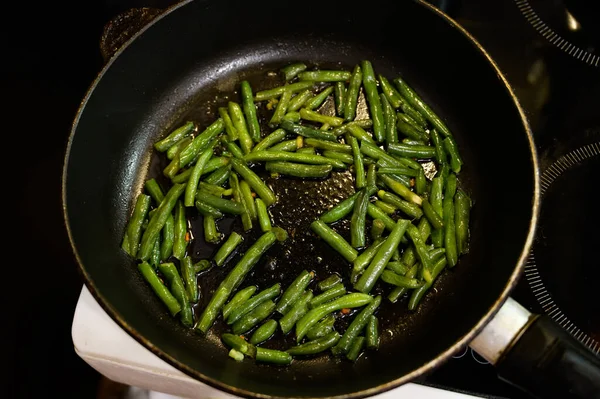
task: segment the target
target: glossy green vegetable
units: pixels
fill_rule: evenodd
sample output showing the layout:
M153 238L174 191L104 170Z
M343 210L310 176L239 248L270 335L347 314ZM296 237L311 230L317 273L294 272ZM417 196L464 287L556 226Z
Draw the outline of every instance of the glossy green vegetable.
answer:
M273 312L275 308L275 303L271 300L267 300L258 305L258 306L249 312L244 315L232 325L232 330L234 334L243 334L247 332L268 318Z
M257 350L256 346L248 342L244 339L237 335L229 333L222 333L221 338L224 344L238 351L251 358L255 358L257 354Z
M272 226L269 213L266 205L261 198L255 198L255 205L257 210L257 214L260 227L261 227L261 231L266 232L271 230Z
M278 173L284 175L293 176L303 178L323 178L328 176L332 170L332 165L308 165L299 163L271 161L272 162L266 162L265 169L273 173Z
M253 285L240 290L234 295L230 301L223 306L222 311L223 319L226 320L233 310L245 302L257 291L257 287Z
M468 253L469 249L469 229L471 205L471 199L464 191L459 189L456 193L454 199L455 223L456 241L458 253L463 254Z
M313 97L307 100L304 104L304 108L311 110L315 109L319 107L324 103L327 98L333 91L333 86L329 86Z
M356 115L356 111L360 88L362 84L363 76L361 68L359 65L355 65L350 80L348 88L346 94L344 105L344 112L343 112L345 121L349 122L354 120Z
M257 117L256 108L253 97L253 92L250 83L245 80L240 83L240 89L242 100L242 105L249 133L253 141L257 143L261 140L261 132L259 122Z
M257 102L272 99L280 96L287 90L293 93L303 91L303 90L312 88L314 86L314 82L310 81L295 82L297 83L288 84L270 89L257 92L254 99Z
M351 283L354 284L357 282L360 275L367 267L375 256L378 250L384 242L384 239L381 238L376 240L369 246L354 260L351 275Z
M174 263L166 262L158 265L158 269L165 278L170 287L170 291L177 300L181 308L181 310L179 314L181 322L186 326L191 327L193 324L193 316L190 300L185 289L183 281Z
M218 111L220 116L223 120L225 125L225 130L230 141L237 141L239 137L237 131L234 126L229 113L228 108L224 107L219 107Z
M244 302L240 304L234 309L230 313L226 320L228 324L233 324L252 311L263 303L271 300L275 298L280 294L281 290L281 286L278 282L270 287L263 290Z
M386 136L384 115L378 91L376 77L371 62L367 60L360 61L363 74L363 84L366 96L367 104L369 108L371 118L373 121L373 127L374 137L376 142L383 142Z
M352 361L356 361L362 351L363 348L365 344L365 340L366 340L364 336L357 336L352 342L350 348L346 354L347 359Z
M317 71L305 71L298 74L298 78L302 81L303 80L307 80L319 82L328 82L347 81L351 78L351 73L347 71L329 70L321 70Z
M356 199L358 197L358 193L356 193L351 196L336 205L321 215L320 218L321 221L328 224L333 223L343 218L352 212L353 210Z
M181 261L181 272L188 298L191 303L196 303L198 300L198 293L199 295L198 285L195 272L192 258L189 256L185 256Z
M293 63L281 68L280 72L283 74L285 81L289 81L296 77L299 73L304 71L307 69L307 65L301 62L296 62L298 63Z
M297 300L301 297L312 280L314 276L314 274L304 269L285 290L277 303L276 309L280 314L285 315L293 306Z
M314 308L322 304L332 300L342 295L346 294L346 290L343 283L339 282L333 286L322 293L312 298L309 303L309 308Z
M151 203L151 198L149 195L139 194L136 200L133 212L127 224L126 231L127 244L125 248L130 255L135 257L137 255L140 239L142 236L142 226L148 215ZM157 240L155 236L153 240Z
M355 316L350 324L345 331L342 337L338 342L336 346L332 348L332 353L336 355L346 354L350 348L352 342L365 328L370 318L381 304L382 296L377 296Z
M338 116L343 116L344 110L346 91L347 90L344 82L339 81L334 84L334 95L335 109Z
M357 256L357 252L341 235L336 232L321 220L319 219L311 223L311 229L349 262L353 262Z
M243 237L234 231L232 231L225 242L222 244L214 256L213 259L217 266L223 266L228 257L231 255L243 240Z
M378 319L375 315L371 315L365 329L365 347L368 349L377 350L380 342L379 323Z
M277 129L271 133L264 138L257 144L253 147L252 152L255 152L268 149L270 147L284 140L288 133L283 129Z
M206 128L202 133L195 137L193 141L186 147L181 152L178 157L179 159L179 164L177 169L182 168L191 163L214 139L218 135L224 131L225 125L222 118L219 118Z
M293 306L279 319L279 324L281 328L283 334L289 333L293 328L296 322L301 318L308 312L309 308L309 303L313 296L313 291L307 290L302 293L294 302Z
M318 155L295 153L296 152L276 151L274 146L269 150L263 151L259 151L246 155L244 160L247 162L258 162L281 161L310 164L311 165L330 165L335 168L346 169L346 165L340 161ZM296 140L293 140L294 144L294 151L296 148Z
M171 315L174 316L181 311L181 305L175 297L170 291L162 282L152 267L148 262L144 261L138 264L138 269L144 278L158 297L167 307Z
M173 131L163 139L155 143L154 146L155 149L160 152L164 152L181 140L189 135L195 126L193 122L189 121L183 125Z
M256 362L270 363L280 365L289 365L293 361L292 357L289 353L277 350L264 348L262 347L257 347L256 358Z
M273 114L269 122L269 127L274 128L280 124L287 112L289 104L291 100L292 96L292 92L286 89L281 96Z
M232 159L231 163L234 169L252 188L256 193L265 203L268 206L272 205L276 200L275 194L273 192L262 180L259 176L255 173L242 161L236 159Z

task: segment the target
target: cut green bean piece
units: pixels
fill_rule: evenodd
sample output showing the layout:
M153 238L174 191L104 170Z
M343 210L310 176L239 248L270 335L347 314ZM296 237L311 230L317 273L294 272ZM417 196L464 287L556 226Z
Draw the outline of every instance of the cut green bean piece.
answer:
M193 138L191 136L187 136L182 139L173 145L166 151L167 159L172 160L188 145L192 142Z
M301 108L299 112L302 119L315 122L327 124L331 126L338 127L344 123L344 119L334 116L330 116L322 114L306 108Z
M233 200L224 199L209 193L202 190L198 190L196 194L196 199L213 207L218 209L223 212L231 214L240 215L244 212L243 206L239 203L232 201Z
M347 328L343 335L335 347L332 348L332 354L337 355L346 354L350 348L352 342L365 328L371 317L380 305L382 300L381 296L377 296L355 316L353 320Z
M335 274L332 274L327 278L318 282L316 287L320 290L319 291L323 292L331 288L342 281L342 279L339 275Z
M394 214L397 208L394 206L386 202L380 200L376 200L374 203L375 206L381 209L385 213L390 215ZM385 224L381 221L380 221L382 224L385 230Z
M427 193L427 182L425 174L423 169L419 169L418 174L415 180L415 191L418 195L422 196Z
M186 326L191 327L193 324L193 315L189 297L185 289L183 281L174 263L166 262L158 265L158 269L165 278L170 287L170 291L179 303L181 308L180 317L181 322Z
M215 185L219 186L226 182L229 176L232 167L228 164L221 166L215 170L209 175L204 179L204 182Z
M324 103L327 98L333 91L333 86L329 86L313 97L307 100L303 106L307 109L309 110L313 110L318 108Z
M317 148L323 150L329 150L348 154L352 153L352 149L350 145L329 141L311 138L306 138L304 141L305 145Z
M129 241L128 244L129 254L134 257L137 255L141 237L142 237L142 226L148 215L151 203L151 196L144 194L139 194L136 200L135 206L126 228L126 233ZM155 236L153 240L157 240Z
M459 254L464 254L469 252L469 225L471 205L471 200L467 194L462 190L458 190L455 195L454 200L455 222L456 239L457 249Z
M249 313L263 303L271 300L275 298L280 294L281 290L281 286L278 282L272 286L261 291L249 299L244 302L240 304L234 309L231 312L226 320L228 324L233 324L239 320L245 315Z
M376 165L374 164L370 164L368 168L366 176L366 186L367 190L369 190L370 195L374 194L377 190L377 182Z
M240 88L242 100L242 104L245 117L247 124L248 129L250 136L255 143L259 142L261 138L261 134L259 122L257 117L256 108L254 103L253 94L251 86L249 82L244 80L240 84Z
M449 163L453 172L457 174L460 173L463 163L462 158L459 153L458 147L453 137L449 136L443 140L444 147L448 154L450 159Z
M274 334L276 330L278 325L277 321L273 319L269 319L256 329L252 335L250 341L251 344L257 345L266 341Z
M409 137L412 137L416 139L416 137L420 136L422 140L426 140L427 134L422 125L411 116L409 114L401 112L396 113L397 123L403 123L403 128L408 130L403 133ZM411 129L406 128L406 124L413 128Z
M415 177L418 175L419 171L412 169L408 168L394 167L380 167L376 170L378 174L389 174L402 175L411 177Z
M438 261L441 257L445 256L445 248L434 248L429 250L429 257L433 264Z
M257 210L257 215L259 224L261 228L261 231L266 232L271 230L272 226L269 213L266 205L262 199L256 197L255 201L255 205Z
M394 155L397 155L402 157L417 158L433 158L435 155L435 147L430 146L416 145L409 145L401 143L393 143L388 145L388 152Z
M384 184L397 194L408 201L420 206L422 203L422 198L415 193L411 191L408 187L401 183L392 179L389 175L380 175L381 180L385 183Z
M349 71L333 70L320 70L318 71L305 71L298 74L298 78L301 80L306 80L318 82L327 82L348 81L352 75Z
M275 233L272 231L263 234L245 253L241 259L225 278L220 283L201 315L195 329L202 333L206 333L212 325L224 304L232 293L243 281L245 277L251 270L261 257L275 242L277 238Z
M303 136L309 138L313 138L331 141L336 142L338 137L331 133L323 131L318 130L310 127L297 124L288 120L281 120L280 126L287 131L297 135Z
M239 139L238 133L234 126L231 118L229 114L228 108L224 107L219 107L218 111L220 116L223 120L225 125L225 130L230 141L235 141Z
M378 349L380 340L379 327L379 322L377 316L371 315L365 329L365 338L366 340L365 344L366 348L374 350Z
M446 151L444 147L444 143L436 129L431 129L430 134L431 140L435 148L435 156L437 160L440 165L447 163L447 158Z
M366 341L366 338L363 336L359 336L355 338L354 338L347 353L346 352L346 357L348 360L355 361L357 360L362 351Z
M151 265L148 262L144 261L138 264L138 268L144 278L158 297L167 307L171 315L174 316L181 311L181 305L175 297L165 285L163 284Z
M446 250L446 257L448 261L448 266L451 268L455 266L458 260L458 253L456 237L455 215L454 204L454 196L456 189L456 174L450 173L447 180L447 185L445 195L443 201L443 207L444 239L444 246ZM451 182L452 179L454 183Z
M388 269L392 271L397 274L404 276L408 271L410 267L406 265L399 261L391 261L386 265L386 269Z
M228 354L232 359L233 359L239 362L243 361L244 357L244 355L243 353L236 350L237 349L231 348Z
M269 152L289 152L296 151L297 149L297 142L296 138L291 140L287 140L280 143L276 144L269 148L268 148L264 151L256 151L260 153ZM247 157L246 160L248 162Z
M336 319L333 314L329 314L319 322L315 324L312 328L308 330L306 336L308 340L314 340L322 337L329 334L333 331Z
M423 275L425 280L429 282L430 278L429 274L424 271L431 271L431 262L428 250L426 246L420 231L416 226L410 225L407 229L407 233L409 237L412 241L414 245L417 257L420 261L422 265Z
M311 90L307 89L306 89L292 98L289 103L288 108L288 113L298 111L309 99L313 97L313 94Z
M280 142L286 138L287 132L283 129L277 129L263 139L257 144L253 147L252 152L255 152L267 149L272 146Z
M240 147L236 144L228 140L223 138L222 141L224 144L227 150L227 152L224 151L223 154L227 154L228 157L230 153L233 157L240 159L243 158L244 154Z
M404 115L399 113L397 115L397 121L396 126L398 131L408 138L419 141L423 141L426 140L426 136L423 131L419 131L416 127L404 121L401 115Z
M333 286L322 293L312 298L309 303L309 308L314 308L322 304L330 301L342 295L346 294L346 290L343 283L339 282Z
M189 121L183 125L173 131L167 136L153 145L155 149L160 152L164 152L191 133L195 126L193 122Z
M293 306L296 301L301 297L308 286L314 277L314 273L308 272L307 270L303 270L295 279L285 290L277 303L276 309L280 314L285 315Z
M273 192L262 180L259 176L250 169L246 164L241 161L236 159L232 159L231 163L234 169L252 188L256 193L265 203L268 206L272 205L276 200L275 194Z
M352 247L357 248L361 248L365 246L366 242L366 235L365 230L367 209L370 199L370 192L364 187L359 193L355 203L351 220L350 234Z
M367 210L367 214L373 219L378 219L382 220L384 224L386 229L392 231L396 224L394 220L379 208L373 204L369 202Z
M334 98L336 114L343 117L345 100L346 91L346 87L343 81L339 81L335 83L334 90Z
M277 350L257 347L256 360L257 362L270 363L280 365L287 365L291 364L293 358L289 353Z
M221 235L218 231L215 219L209 215L203 217L203 221L204 235L205 241L211 243L218 243L221 239Z
M288 108L288 112L282 117L282 121L283 120L289 121L295 123L299 123L301 119L299 112L297 112L289 111L289 106Z
M273 114L269 122L269 127L274 128L280 124L287 112L288 107L292 96L292 92L285 90L281 96Z
M224 305L222 311L223 319L226 320L234 309L241 305L249 299L257 291L257 287L253 285L245 288L237 292L232 298L229 302Z
M404 287L395 287L388 296L388 300L393 303L394 303L406 293L408 289ZM414 278L417 274L420 268L420 264L416 263L409 270L404 277L409 278Z
M351 75L351 76L348 88L346 94L344 106L344 119L348 122L352 121L355 119L360 88L362 84L363 76L362 71L360 65L356 64Z
M360 189L366 186L366 179L363 160L362 154L359 147L358 140L353 136L348 135L348 140L353 155L354 167L354 171L355 185L356 189Z
M182 276L185 286L188 297L190 303L196 303L198 300L198 293L199 293L197 281L193 263L192 258L187 256L182 259L181 264L181 272Z
M376 77L371 62L367 60L360 61L363 74L363 84L365 91L367 101L372 121L373 119L373 128L375 141L379 143L384 141L386 136L385 127L385 121L378 91Z
M184 196L184 204L186 207L190 207L194 206L195 196L202 173L204 167L213 154L213 148L216 143L214 140L206 149L201 152L199 157L192 169L192 173L188 179Z
M229 333L222 333L221 338L224 344L238 351L251 358L255 358L257 354L257 350L256 346L248 342L244 339L237 335Z
M178 157L179 159L179 163L178 167L182 168L191 163L214 139L218 135L224 131L225 125L222 118L219 118L206 128L202 133L195 137L193 141L186 147L181 152ZM174 176L174 173L168 177Z
M238 134L238 139L242 150L245 154L249 153L252 149L254 142L248 130L247 126L247 122L244 115L243 111L241 107L238 103L229 100L228 105L228 110L234 126Z
M266 170L274 173L304 178L323 178L328 176L332 169L332 165L307 165L298 163L286 162L266 162L265 167Z
M321 220L319 219L311 223L311 229L320 237L339 253L345 259L349 262L353 262L357 256L357 252L341 235L336 232Z
M373 124L371 119L362 119L360 120L356 120L349 122L348 122L343 125L332 130L332 133L337 136L341 136L341 135L346 133L347 131L348 126L355 125L356 125L364 129L372 128Z
M259 162L280 161L284 161L298 163L303 163L315 165L330 165L335 168L342 169L346 169L346 165L342 161L324 157L319 155L305 154L293 152L279 151L275 151L273 146L272 150L260 151L246 155L244 160L247 162Z
M271 300L267 300L258 305L258 306L243 316L232 325L232 330L234 334L243 334L247 332L269 317L275 309L275 303Z
M414 278L408 278L400 275L390 270L385 270L381 276L382 281L400 287L408 288L409 289L413 289L421 287L423 283Z
M299 356L312 355L316 354L321 353L335 346L341 337L339 333L334 331L323 337L289 348L286 352L293 356Z
M405 232L411 225L410 221L403 219L398 219L394 228L390 233L383 244L378 250L375 256L365 271L361 276L356 284L354 284L354 288L359 291L365 293L369 293L383 272L393 253L399 245L401 239Z
M441 217L437 213L427 199L424 199L422 205L423 211L425 216L429 221L434 229L439 229L443 228L443 221Z
M256 221L257 217L257 213L256 206L254 202L254 199L250 185L244 180L239 181L239 188L242 195L242 199L244 200L245 204L251 219Z
M380 219L374 219L372 223L371 230L371 236L372 240L376 240L382 237L383 233L385 230L385 223Z
M296 322L301 318L308 312L309 308L309 303L313 297L313 293L311 290L307 290L300 295L300 297L295 300L293 305L283 316L279 321L280 326L283 334L289 333L293 328Z
M298 342L302 340L308 330L324 317L329 314L342 309L358 308L370 303L374 298L368 294L360 293L349 293L312 309L296 323L296 337Z
M352 155L346 153L336 152L338 151L325 150L322 154L324 157L332 159L341 161L346 164L350 165L354 163L354 159ZM310 148L314 150L314 148L312 147L307 147L305 148Z
M409 310L415 310L418 304L424 295L447 264L447 257L442 257L436 262L432 268L431 273L431 282L425 282L425 284L419 288L413 291L410 298L408 306Z
M398 136L396 124L396 113L393 108L390 104L387 98L384 93L380 93L380 100L382 107L385 125L385 141L387 144L394 143L398 143Z
M301 91L312 88L314 86L314 82L310 81L295 82L297 83L288 84L270 89L257 92L254 99L257 102L267 100L278 97L282 95L284 91L288 90L293 93Z
M164 197L164 194L160 186L157 181L153 178L152 178L150 179L149 179L145 182L144 187L146 191L155 202L158 206Z
M193 265L195 273L197 274L207 270L212 267L212 263L206 259L202 259L197 262Z
M296 77L299 73L304 71L307 69L307 65L303 63L299 62L295 63L293 63L286 66L280 69L280 71L283 75L285 80L289 81Z
M172 251L173 247L175 231L173 214L169 214L162 229L162 237L160 250L161 256L161 260L165 261L172 255Z
M213 258L217 266L223 266L228 257L231 255L243 240L243 237L234 231L233 231L226 240L221 246Z
M346 129L349 134L355 137L363 143L367 142L368 143L375 144L373 137L360 126L357 124L348 124Z
M384 239L381 238L376 240L359 255L357 257L353 263L353 268L351 274L351 283L354 284L357 282L360 275L367 267L375 256L378 250L384 242Z
M395 88L394 88L386 77L380 74L378 76L382 91L385 95L389 102L391 106L395 109L399 108L404 101L400 95Z
M329 224L333 223L343 218L351 213L354 207L356 199L358 196L358 192L351 196L336 205L321 215L319 219L323 222Z
M155 245L153 247L152 253L149 262L153 267L157 267L161 260L160 253L160 234L156 239Z

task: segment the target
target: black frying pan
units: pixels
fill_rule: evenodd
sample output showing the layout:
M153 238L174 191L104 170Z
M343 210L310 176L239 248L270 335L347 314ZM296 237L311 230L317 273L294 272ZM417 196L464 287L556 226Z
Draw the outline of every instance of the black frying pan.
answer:
M488 54L458 25L436 9L420 1L373 1L354 8L339 2L302 3L278 1L197 1L176 6L151 23L112 58L89 90L75 119L65 161L63 187L64 214L72 246L89 290L112 318L148 349L187 374L213 386L238 395L261 397L357 397L375 394L396 387L430 371L470 342L499 310L518 280L533 238L539 206L538 166L530 128L515 96ZM119 247L134 199L147 178L159 175L163 166L152 155L152 145L160 136L188 118L206 124L234 87L235 83L246 77L257 91L282 83L265 75L292 61L304 61L323 67L351 67L362 59L371 59L377 72L390 77L402 75L442 117L455 135L466 164L460 180L475 201L471 229L471 252L451 271L445 273L414 314L407 311L405 301L381 309L383 338L380 350L363 357L355 364L323 356L284 368L230 360L216 333L201 338L169 316L139 275L133 262ZM325 182L302 182L285 178L272 183L281 200L272 211L277 225L300 232L294 239L273 248L246 282L264 285L277 279L285 286L303 269L342 271L343 260L323 243L306 233L307 225L336 198L347 196L352 189L338 176ZM201 242L201 221L190 213L196 239L191 251L195 258L209 257L215 247ZM215 272L199 278L204 300L217 276ZM240 227L225 219L218 225L224 233ZM572 380L557 387L581 393L581 389ZM533 355L518 360L526 365ZM317 255L324 259L320 267L315 260Z

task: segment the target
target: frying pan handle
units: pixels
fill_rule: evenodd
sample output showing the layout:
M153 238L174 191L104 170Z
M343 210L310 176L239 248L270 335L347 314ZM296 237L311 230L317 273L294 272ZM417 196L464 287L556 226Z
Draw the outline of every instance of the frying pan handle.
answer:
M534 396L542 398L600 398L600 358L553 321L548 316L531 314L510 297L494 318L471 343L471 347L496 367L500 378L520 388Z
M100 50L105 63L109 61L118 50L131 38L142 29L165 10L157 8L144 7L142 8L133 8L119 14L110 20L104 27L100 42Z

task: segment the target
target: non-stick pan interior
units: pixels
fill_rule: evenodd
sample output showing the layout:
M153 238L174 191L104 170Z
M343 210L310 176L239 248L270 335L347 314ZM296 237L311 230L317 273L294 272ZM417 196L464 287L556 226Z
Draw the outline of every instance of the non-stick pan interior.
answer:
M410 1L375 1L358 10L335 2L321 2L317 7L291 2L194 1L176 8L137 37L109 66L95 84L78 117L67 156L64 181L65 215L72 242L89 287L108 312L142 343L180 369L204 381L234 393L285 396L327 396L374 393L376 389L390 388L435 366L439 356L468 333L497 302L513 278L530 229L534 199L534 167L528 134L514 101L494 67L464 33L426 5ZM466 164L459 180L473 198L471 252L440 280L415 313L406 312L406 300L396 303L397 309L384 314L382 344L378 352L371 352L355 363L325 357L295 362L287 368L232 361L214 333L202 338L171 318L138 274L135 264L119 249L123 230L133 202L151 171L153 141L189 117L207 124L218 106L224 104L242 78L251 79L257 91L281 83L265 75L290 61L304 61L313 65L351 67L362 59L371 59L376 71L390 78L400 75L435 109L453 131ZM302 268L318 269L317 256L335 261L330 249L315 239L314 252L284 256L282 248L275 248L255 269L257 282L261 269L287 285ZM330 188L321 191L323 204L342 193ZM299 197L310 190L300 184L290 183ZM286 183L277 182L274 186L282 198ZM300 225L312 216L307 210L298 221ZM198 252L213 250L195 246Z

